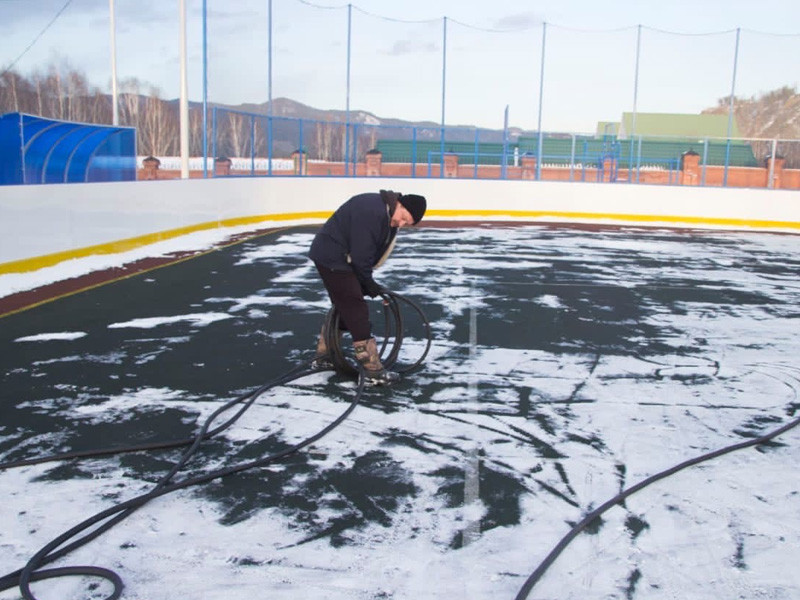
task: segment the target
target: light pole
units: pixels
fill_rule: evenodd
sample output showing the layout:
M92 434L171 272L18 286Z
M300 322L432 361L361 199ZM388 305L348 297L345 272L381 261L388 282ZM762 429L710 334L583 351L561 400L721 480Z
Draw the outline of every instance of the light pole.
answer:
M186 0L180 0L180 145L181 167L181 179L189 179L189 138L188 105L187 55L186 16Z
M118 92L117 81L116 48L115 8L115 0L109 0L110 24L111 67L112 103L112 124L115 126L119 125Z

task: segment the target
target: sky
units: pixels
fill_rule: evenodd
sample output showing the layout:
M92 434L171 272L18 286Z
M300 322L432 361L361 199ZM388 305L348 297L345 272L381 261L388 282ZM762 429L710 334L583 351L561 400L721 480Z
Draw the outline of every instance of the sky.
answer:
M207 51L208 101L228 104L261 103L270 98L287 97L320 109L363 110L381 117L502 129L507 108L511 126L552 131L593 132L600 121L618 121L624 111L698 113L732 93L748 98L786 85L797 86L799 77L790 57L800 55L800 14L793 0L736 1L710 0L661 2L625 0L601 3L591 0L497 0L493 2L418 0L395 2L364 0L351 4L301 0L272 0L272 35L269 29L268 0L207 1ZM83 71L94 85L111 92L109 0L0 0L0 66L27 74L54 65ZM179 96L179 2L115 0L118 78L122 82L138 79L142 92L156 87L164 99ZM202 1L187 0L187 55L190 100L203 100Z

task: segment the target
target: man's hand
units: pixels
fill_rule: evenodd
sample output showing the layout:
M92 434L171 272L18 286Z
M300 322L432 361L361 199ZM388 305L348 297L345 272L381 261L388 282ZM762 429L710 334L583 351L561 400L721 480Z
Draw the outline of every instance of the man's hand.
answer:
M375 279L371 279L363 283L362 288L363 293L373 298L381 295L386 292L385 288L373 280Z

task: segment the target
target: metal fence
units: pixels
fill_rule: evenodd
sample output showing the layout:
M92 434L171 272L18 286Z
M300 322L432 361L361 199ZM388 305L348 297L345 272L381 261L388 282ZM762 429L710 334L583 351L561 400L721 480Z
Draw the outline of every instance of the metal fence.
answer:
M403 3L387 4L378 15L355 4L327 5L306 0L241 0L225 3L203 2L188 13L188 48L169 41L181 38L173 3L149 3L146 16L138 5L118 3L117 32L112 24L112 53L120 91L132 98L154 85L165 98L177 98L181 87L174 64L187 58L190 94L204 112L192 137L203 137L203 157L287 157L302 148L310 159L342 164L341 175L352 175L378 141L405 140L411 144L411 162L440 175L450 144L472 144L473 149L453 149L460 159L475 165L497 162L504 177L514 177L520 155L531 152L537 159L537 179L551 175L541 169L567 169L571 177L591 179L603 153L590 138L603 138L599 123L618 121L623 112L697 114L712 106L729 118L728 130L692 140L691 148L702 156L708 180L721 142L733 154L742 143L750 147L758 169L769 155L784 156L786 168L800 168L797 141L781 141L773 126L782 108L776 105L763 115L752 115L745 140L735 127L735 109L762 93L796 83L793 57L800 56L800 32L761 31L747 28L755 18L721 31L699 30L692 10L685 11L679 31L668 31L658 23L635 25L603 21L592 31L573 24L542 22L532 13L510 17L481 8L481 18L468 3L455 8L453 14L412 21L404 19ZM96 20L108 15L108 0L87 0L61 10L47 27L45 38L75 41L58 45L64 62L102 70L91 79L108 82L107 67L96 67L98 50L108 47L108 30L85 27L88 15ZM660 139L645 136L634 120L627 138L617 140L614 180L641 181L645 172L661 170L674 175L680 167L680 155L647 147ZM295 118L274 112L275 100L283 97L344 115L341 122ZM48 59L47 46L38 42L11 63L16 69L37 69ZM8 46L24 48L41 32L24 21L9 29ZM778 28L785 22L770 4L750 8ZM240 106L245 99L257 103L212 115L212 106ZM723 159L722 169L742 168L729 156ZM226 130L230 119L239 119L242 131ZM525 146L517 137L535 137L535 147ZM485 149L483 144L502 144L508 150ZM415 122L417 126L400 125L394 119ZM340 175L339 168L331 164L330 175ZM476 127L455 127L464 122Z
M270 99L276 95L289 96L313 106L351 110L353 104L387 116L433 120L440 125L470 123L501 128L504 108L510 106L515 122L527 130L562 131L592 131L601 119L618 119L623 111L642 112L696 113L719 102L722 109L730 109L732 96L746 97L795 82L786 60L800 52L800 35L778 35L740 28L701 34L684 34L641 25L604 31L582 31L555 24L518 21L503 28L468 25L454 16L420 22L407 22L363 11L354 5L326 7L307 2L275 1L276 9L267 20L267 79L264 83ZM407 107L403 116L382 111L382 106ZM220 67L214 59L209 64L211 88ZM687 28L692 29L691 15L687 15ZM732 124L726 135L734 137ZM291 46L291 53L277 50Z
M385 125L297 119L215 108L213 112L212 155L222 158L233 156L238 159L233 170L215 174L345 176L386 175L398 177L449 177L613 182L800 189L800 140L698 137L634 136L624 139L615 136L550 132L521 132L507 127L502 130L459 127ZM380 167L369 172L370 159Z
M555 24L520 20L476 26L455 15L415 23L367 12L354 5L327 6L295 0L269 1L269 15L265 15L267 72L264 88L271 96L289 96L313 106L350 110L353 105L387 116L432 120L440 124L473 123L501 128L504 108L510 105L515 122L527 130L564 131L593 131L598 121L618 118L623 111L696 113L719 102L728 109L730 96L747 97L795 82L787 57L800 54L800 35L774 34L739 28L722 31L695 33L672 32L646 25L591 31ZM209 62L211 88L220 67L218 59ZM406 106L405 116L384 112L383 106ZM693 30L691 14L687 14L686 28Z
M673 32L645 25L590 31L549 23L524 21L475 26L451 17L412 22L367 12L354 5L324 6L301 0L270 0L267 4L264 88L269 100L261 113L237 114L253 127L247 149L254 156L285 157L286 153L302 152L303 160L328 163L319 169L299 168L292 174L358 175L368 152L379 150L383 164L409 164L407 171L395 169L393 175L445 177L445 156L458 156L457 177L481 177L684 183L684 153L699 154L699 185L775 186L774 170L800 168L800 143L761 135L744 138L736 125L734 97L744 100L794 81L786 66L787 57L800 53L800 34L778 34L740 28L711 32ZM716 104L716 111L727 116L727 127L711 135L684 137L649 135L637 130L637 113L697 113ZM343 116L329 120L293 119L272 114L275 95L287 96L310 105L340 109ZM235 153L226 125L236 112L216 110L212 155ZM374 123L351 107L356 104L378 114L389 114L380 106L407 107L400 117L426 120L426 125L399 125L389 120ZM625 111L634 116L626 137L604 134L601 118L618 121ZM770 134L770 115L758 115L749 121L749 130ZM220 69L219 57L203 63L211 91ZM523 157L535 158L534 174L521 173ZM478 127L456 127L450 123L480 122ZM575 122L590 133L574 133ZM793 188L793 174L781 183ZM518 126L509 127L509 112ZM212 31L207 44L215 44Z

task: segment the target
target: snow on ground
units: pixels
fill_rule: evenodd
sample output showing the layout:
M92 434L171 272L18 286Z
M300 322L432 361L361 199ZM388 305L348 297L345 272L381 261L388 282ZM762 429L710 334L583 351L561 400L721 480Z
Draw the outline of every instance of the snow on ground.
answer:
M424 307L434 339L425 367L390 390L370 389L348 420L296 458L158 499L60 563L112 567L125 581L124 600L277 598L388 599L514 598L525 579L576 521L623 489L689 458L763 434L797 417L800 343L797 236L631 229L593 232L541 227L403 230L396 251L375 279ZM299 228L227 249L206 269L196 259L176 268L198 268L177 292L166 268L127 284L131 302L95 302L91 315L81 312L81 298L53 315L15 314L1 340L3 383L0 461L122 441L186 436L221 403L279 374L311 349L327 301L304 254L313 234ZM609 512L571 543L530 594L538 600L756 598L778 600L800 597L800 481L797 474L799 429L770 444L728 455L686 470L643 490ZM20 567L46 542L92 513L148 490L178 456L175 452L23 467L0 472L4 501L0 562L8 571ZM264 393L249 411L189 466L193 474L263 456L316 433L345 410L354 392L354 383L333 373L317 373ZM84 579L69 578L33 584L43 599L102 598L108 586L88 592ZM410 333L401 358L408 364L424 349L421 330L411 310L404 313ZM377 302L372 317L380 330Z

